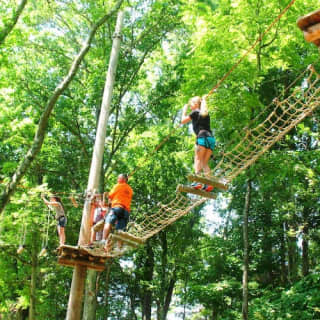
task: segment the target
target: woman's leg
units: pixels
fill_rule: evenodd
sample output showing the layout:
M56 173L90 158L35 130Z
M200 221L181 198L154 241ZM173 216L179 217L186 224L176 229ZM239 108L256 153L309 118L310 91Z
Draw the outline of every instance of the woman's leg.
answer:
M61 226L58 225L57 229L58 229L59 240L60 246L65 244L65 228Z
M207 167L207 171L209 170L210 172L210 169L207 164L212 152L210 149L206 149L204 146L197 145L196 157L197 159L197 167L195 168L196 174L200 174L202 170L205 172L206 172L205 167ZM209 150L209 152L207 151Z
M205 176L209 176L211 171L209 166L208 163L212 154L212 150L210 149L206 149L204 153L203 160L203 169Z
M201 156L200 147L199 145L195 145L195 149L194 166L194 170L196 175L200 174L202 168L201 166L201 162L200 158Z

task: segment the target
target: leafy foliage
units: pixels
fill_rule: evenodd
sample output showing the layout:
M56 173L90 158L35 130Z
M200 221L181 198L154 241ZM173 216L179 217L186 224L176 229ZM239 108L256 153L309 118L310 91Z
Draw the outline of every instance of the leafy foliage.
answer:
M252 319L319 319L319 264L320 260L319 207L319 110L313 115L300 124L232 184L227 192L218 197L217 201L198 208L149 240L145 246L114 262L98 276L96 319L165 319L171 316L184 319L241 319L243 246L242 221L247 179L252 180L252 189L249 222L250 259L249 264L249 311ZM239 59L286 5L287 1L135 0L122 4L126 11L120 57L106 138L101 189L109 190L120 172L134 173L129 181L135 191L131 219L138 222L159 204L173 198L177 184L186 182L185 176L192 170L194 140L188 127L178 128L182 107L192 95L205 95ZM68 217L66 231L68 244L77 244L83 199L109 59L115 20L113 16L98 31L90 49L69 87L61 95L49 120L44 144L0 218L0 317L23 318L35 308L35 319L62 319L65 315L73 270L56 265L55 248L58 242L54 222L40 198L42 192L58 192L62 197ZM0 193L13 174L32 143L45 102L65 74L93 24L113 6L116 1L35 1L29 0L18 20L0 47ZM304 41L302 34L296 26L297 17L317 9L313 0L297 2L209 98L209 106L214 132L218 142L211 165L219 159L221 149L227 149L237 140L242 129L262 110L267 115L271 110L266 107L279 93L286 97L286 88L310 62L318 66L318 50ZM0 9L0 32L7 25L19 1L9 0ZM39 256L48 232L47 256ZM71 194L80 206L74 207L69 198ZM16 252L20 244L26 244L21 255ZM156 148L172 132L160 149Z

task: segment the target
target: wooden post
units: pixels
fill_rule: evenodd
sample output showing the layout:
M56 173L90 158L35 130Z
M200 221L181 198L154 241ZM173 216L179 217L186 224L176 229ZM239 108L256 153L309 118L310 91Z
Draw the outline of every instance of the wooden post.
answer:
M98 189L99 183L99 178L101 173L102 163L106 133L106 129L108 120L113 88L115 77L119 53L121 38L120 34L122 26L124 12L119 11L116 25L108 70L107 74L102 103L99 119L95 142L89 176L87 190L88 195ZM76 266L74 270L68 305L66 320L80 320L82 310L83 294L86 272L86 267L82 266ZM88 243L90 239L90 217L91 199L87 196L85 202L83 212L78 244L83 245Z

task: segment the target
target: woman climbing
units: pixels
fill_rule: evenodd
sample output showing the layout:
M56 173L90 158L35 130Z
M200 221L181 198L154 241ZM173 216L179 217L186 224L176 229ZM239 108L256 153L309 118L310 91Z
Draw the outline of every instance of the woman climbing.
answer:
M65 227L67 220L64 208L61 200L60 197L56 196L51 196L49 202L42 194L42 198L45 203L51 210L55 211L55 217L57 221L57 227L59 238L59 240L60 246L64 245L65 241Z
M208 165L208 162L212 154L212 152L215 146L215 139L212 134L210 127L210 117L208 111L206 100L206 95L202 99L198 96L194 96L189 100L188 104L184 105L182 115L181 124L185 124L192 121L193 130L196 135L195 155L194 162L194 169L196 175L200 175L202 170L205 176L209 177L210 173L210 169ZM208 192L212 191L213 187L209 185L203 185L200 183L193 183L192 187L196 189L202 189ZM187 115L189 106L191 110L191 113Z

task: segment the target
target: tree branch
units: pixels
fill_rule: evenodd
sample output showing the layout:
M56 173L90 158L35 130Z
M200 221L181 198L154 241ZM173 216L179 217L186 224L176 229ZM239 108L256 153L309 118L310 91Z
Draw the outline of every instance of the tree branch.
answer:
M97 23L93 25L86 41L78 54L75 58L66 76L56 88L51 96L48 100L39 121L37 130L31 147L24 158L21 162L0 196L0 214L1 214L13 193L14 193L19 182L22 178L41 149L45 136L49 118L58 99L73 79L77 72L81 62L89 50L94 37L99 27L105 23L120 7L123 1L124 0L118 0L114 8L107 14L100 19Z
M8 23L6 23L4 29L0 31L0 44L1 46L4 42L6 38L13 29L17 22L22 12L26 5L28 0L21 0L20 4L18 5L17 9L13 14L11 21Z

